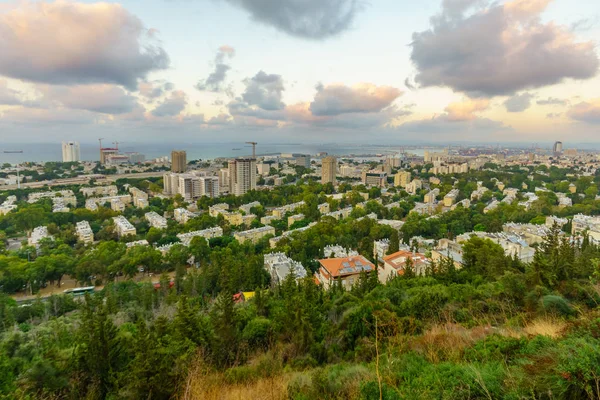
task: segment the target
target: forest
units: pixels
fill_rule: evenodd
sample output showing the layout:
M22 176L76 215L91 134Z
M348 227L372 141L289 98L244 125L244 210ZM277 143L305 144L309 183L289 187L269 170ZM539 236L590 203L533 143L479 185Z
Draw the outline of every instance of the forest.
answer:
M434 264L425 277L407 273L382 285L374 274L364 274L350 292L337 287L325 292L309 278L297 282L292 275L278 286L270 286L256 248L241 246L235 242L210 250L203 268L182 273L180 282L172 286L165 274L158 286L128 282L106 285L102 291L79 300L68 296L56 296L21 306L4 294L0 301L0 392L4 398L97 399L237 398L241 395L277 399L396 399L417 398L597 399L600 394L600 317L597 308L600 297L600 249L585 238L578 244L562 238L556 226L528 265L505 255L500 246L488 240L473 238L464 245L464 267L457 271L451 261ZM291 238L287 244L291 250L302 247L306 240L324 240L355 231L353 246L378 236L377 227L365 219L347 222L348 227L325 222ZM255 296L243 303L233 297L241 290L253 290ZM315 257L313 248L306 242L306 257Z

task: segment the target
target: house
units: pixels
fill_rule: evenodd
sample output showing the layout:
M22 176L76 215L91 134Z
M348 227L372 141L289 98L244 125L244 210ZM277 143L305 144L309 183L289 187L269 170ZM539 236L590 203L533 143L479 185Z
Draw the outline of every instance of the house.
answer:
M431 262L424 254L403 250L402 250L387 256L383 257L383 263L382 268L379 269L378 276L380 282L385 283L390 279L404 274L407 263L412 263L413 272L417 275L424 275L431 264Z
M323 259L318 260L320 266L318 270L315 274L315 280L326 289L331 288L337 281L341 282L342 287L348 290L356 283L363 272L370 272L375 271L376 266L361 255L347 257Z

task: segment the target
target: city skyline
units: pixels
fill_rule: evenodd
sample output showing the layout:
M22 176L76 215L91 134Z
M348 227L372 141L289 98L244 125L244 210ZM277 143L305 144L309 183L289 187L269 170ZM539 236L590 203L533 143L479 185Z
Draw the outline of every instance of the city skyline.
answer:
M293 1L259 2L228 0L175 2L126 0L102 3L87 1L11 2L0 5L0 31L10 33L0 40L0 133L6 143L65 141L92 143L102 136L129 143L171 140L206 142L243 142L248 139L273 143L297 142L304 143L334 142L371 143L434 142L550 143L559 140L575 143L596 143L600 126L600 111L597 39L600 33L597 8L591 2L559 0L515 0L498 2L467 0L427 0L416 6L389 0L366 3L355 1L307 1L301 12L294 12Z

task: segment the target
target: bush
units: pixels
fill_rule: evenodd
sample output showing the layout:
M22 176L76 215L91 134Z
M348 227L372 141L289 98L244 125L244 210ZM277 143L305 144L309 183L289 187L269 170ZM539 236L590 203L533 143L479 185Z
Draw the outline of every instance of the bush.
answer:
M548 313L557 315L565 317L571 316L575 314L575 312L568 302L563 297L555 295L547 295L542 297L541 302L541 307L542 311Z

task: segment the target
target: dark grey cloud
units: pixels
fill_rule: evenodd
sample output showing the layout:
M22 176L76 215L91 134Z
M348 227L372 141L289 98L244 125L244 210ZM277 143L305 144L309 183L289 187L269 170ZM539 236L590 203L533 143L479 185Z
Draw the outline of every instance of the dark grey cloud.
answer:
M550 97L546 98L548 99L542 99L535 102L539 105L566 105L569 103L568 100Z
M517 113L522 112L526 110L531 107L532 100L535 96L529 93L518 94L513 96L509 98L503 103L507 111L513 113Z
M571 118L575 120L591 124L600 124L600 99L595 99L597 100L582 102L575 105L569 110L568 115Z
M226 63L226 59L230 59L235 55L235 51L232 47L224 45L219 48L216 55L214 65L214 69L208 77L198 82L195 87L201 91L221 92L226 89L225 84L227 73L232 67Z
M118 4L106 3L102 5L58 1L53 3L41 2L23 2L7 7L7 11L0 14L0 75L39 83L66 84L112 83L122 85L132 90L137 87L137 82L151 72L168 68L170 63L167 53L154 38L156 31L146 29L141 21Z
M144 81L139 83L138 88L140 94L147 99L151 100L156 99L162 96L166 93L174 89L174 84L170 82L158 81Z
M416 82L422 86L441 86L475 95L493 96L498 95L511 95L521 90L541 87L558 83L567 78L588 79L597 74L599 63L593 42L579 42L567 28L553 23L542 23L540 17L550 0L515 0L504 3L461 0L445 1L442 13L431 19L431 29L413 34L411 58L417 70Z
M310 106L310 110L314 116L334 116L347 113L367 113L378 112L390 106L402 93L399 89L388 86L377 86L372 84L364 83L352 87L341 85L317 86L317 93L313 101Z
M407 77L404 82L405 87L409 89L410 90L414 90L417 88L413 81L408 77Z
M247 11L253 19L263 24L273 27L290 35L302 38L315 40L328 38L337 35L351 27L357 15L362 9L364 5L364 0L224 0L231 4Z
M178 116L185 108L187 104L187 96L183 91L178 90L171 92L171 95L162 102L152 111L152 115L156 117L171 117Z
M254 77L246 79L244 82L246 89L242 96L242 100L249 105L254 105L264 110L280 110L286 106L282 101L282 96L285 89L283 79L281 75L273 74L268 74L261 70Z

